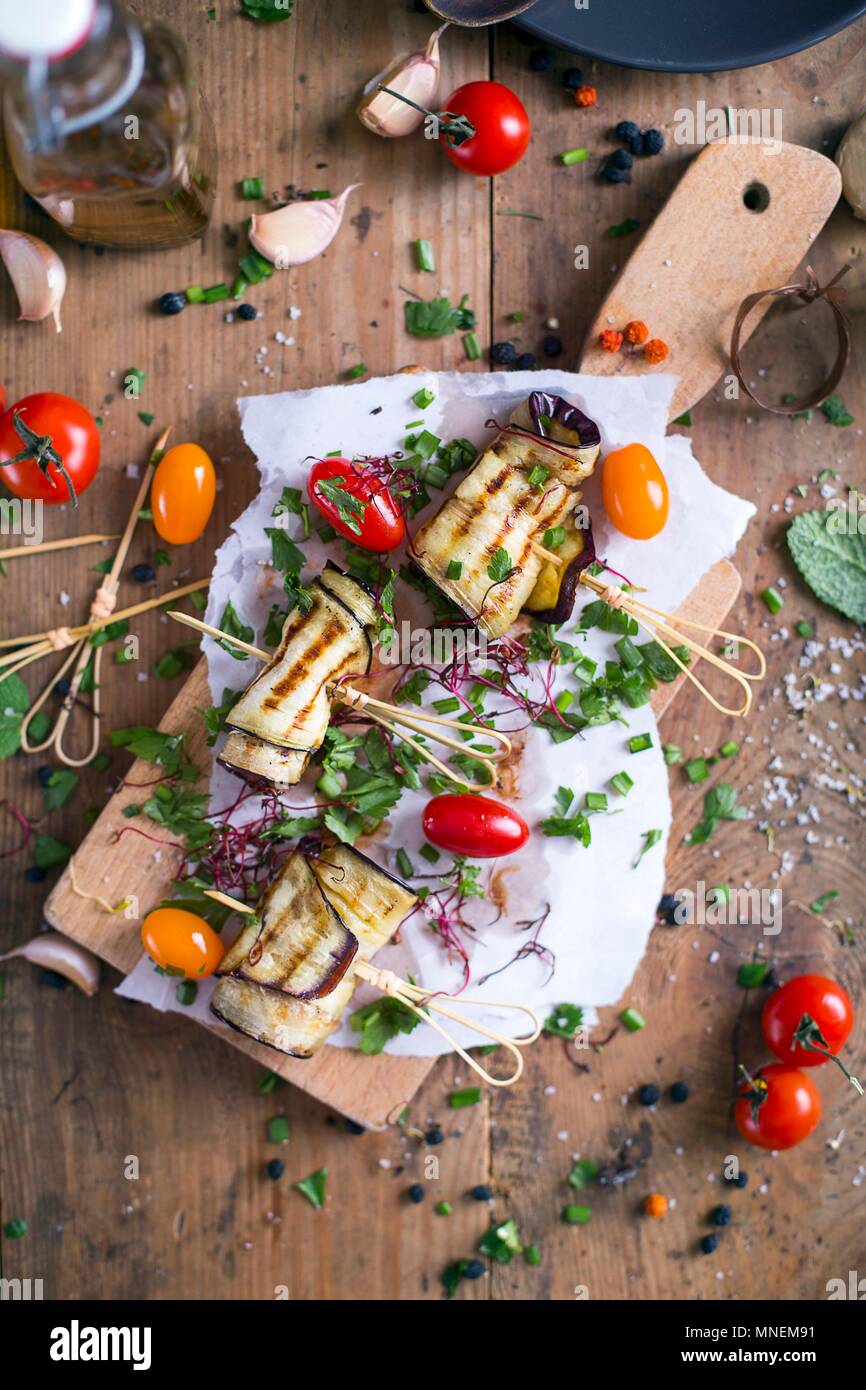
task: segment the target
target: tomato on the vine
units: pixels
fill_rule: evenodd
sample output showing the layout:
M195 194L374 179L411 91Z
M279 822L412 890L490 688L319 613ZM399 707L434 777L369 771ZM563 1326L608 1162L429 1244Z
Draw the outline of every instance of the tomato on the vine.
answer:
M406 531L404 518L397 502L382 479L358 464L343 458L333 457L318 461L312 468L308 484L308 492L313 504L339 534L361 548L376 552L391 551L403 541Z
M762 1033L769 1048L780 1060L805 1068L818 1066L829 1060L834 1061L858 1090L863 1090L836 1055L848 1040L854 1024L854 1011L849 995L841 985L826 976L805 974L793 978L770 994L764 1005L761 1021Z
M218 967L225 952L225 947L217 934L204 918L187 910L173 907L162 907L154 910L145 917L141 930L142 942L147 953L162 969L174 975L183 975L186 979L198 980L213 974Z
M73 398L54 392L39 392L23 398L8 408L0 419L0 479L17 497L42 501L48 504L77 503L77 498L92 482L99 467L101 446L98 427L90 412Z
M492 798L471 793L459 794L444 793L433 798L423 812L423 828L426 838L435 845L456 854L474 858L493 858L512 853L522 847L529 835L529 828L520 815L510 807Z
M746 1078L738 1089L738 1096L734 1108L735 1122L740 1133L746 1140L762 1148L780 1150L792 1147L806 1139L816 1128L821 1118L822 1106L819 1092L810 1077L796 1067L774 1063L761 1068L753 1078Z
M465 84L454 91L444 106L444 111L451 115L465 117L475 129L475 134L457 144L448 143L447 120L442 120L440 140L449 159L459 168L476 175L496 175L512 167L521 159L530 141L531 127L529 116L522 102L509 88L496 81L481 80Z

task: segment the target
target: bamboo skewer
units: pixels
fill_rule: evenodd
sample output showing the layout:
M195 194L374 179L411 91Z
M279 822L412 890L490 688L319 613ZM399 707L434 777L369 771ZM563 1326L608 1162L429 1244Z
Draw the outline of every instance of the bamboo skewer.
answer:
M12 664L12 671L16 672L48 651L72 645L74 650L63 664L62 671L72 667L70 687L63 699L60 711L47 738L36 744L29 743L27 731L34 717L44 706L57 682L56 676L50 680L28 710L20 729L21 749L31 755L53 746L57 758L68 767L80 767L91 761L98 751L101 725L101 704L100 683L103 648L98 646L92 653L94 686L91 710L91 736L89 749L84 757L73 758L63 749L63 737L77 699L79 688L91 656L89 638L97 626L104 626L107 621L117 621L114 616L120 577L151 479L153 468L161 456L170 431L169 427L163 431L150 455L125 527L108 573L97 587L91 605L88 623L78 630L80 635L73 637L70 629L53 629L42 642L35 644L29 653L18 653Z
M87 545L112 541L119 539L118 534L108 534L90 533L82 536L67 537L51 541L46 541L31 545L25 543L8 548L0 550L0 561L7 561L15 558L41 554L73 548L83 547Z
M534 1042L541 1034L541 1023L535 1012L525 1005L503 1000L483 1000L473 997L455 996L427 991L400 978L392 971L375 966L371 962L354 960L349 971L379 991L397 1000L439 1033L448 1044L487 1085L505 1087L515 1084L524 1071L524 1059L520 1049ZM431 1011L441 1014L500 1046L505 1047L514 1057L516 1065L513 1074L506 1078L495 1077L464 1049L435 1018L431 1017ZM484 1024L463 1017L448 1005L474 1006L523 1012L531 1020L532 1030L527 1036L511 1039ZM216 890L205 889L205 895L241 914L257 916L257 909Z
M111 615L95 621L67 629L75 638L85 632L94 632L113 623L130 618L200 590L208 588L212 579L208 576L200 580L191 582L123 609L116 611ZM0 648L7 647L18 648L10 656L0 657L0 667L5 662L16 658L22 654L20 649L27 644L32 645L46 644L46 650L52 650L47 631L13 638L0 639Z
M510 739L504 734L483 724L470 725L442 716L424 713L409 713L398 706L375 698L349 685L334 684L328 687L329 694L408 743L420 756L452 780L469 789L477 790L477 786L461 775L457 769L449 767L409 733L408 729L458 751L485 767L491 775L493 786L496 781L496 762L509 755L512 747ZM208 634L220 641L226 641L267 664L272 661L272 654L251 644L222 632L217 628L187 613L172 612L169 616L186 626ZM495 754L484 753L441 732L444 727L465 733L472 728L499 745L500 751Z

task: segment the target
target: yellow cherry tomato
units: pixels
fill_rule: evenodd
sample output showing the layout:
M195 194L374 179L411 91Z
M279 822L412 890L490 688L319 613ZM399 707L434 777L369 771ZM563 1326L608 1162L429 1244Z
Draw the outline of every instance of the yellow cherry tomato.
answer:
M213 464L205 451L195 443L177 445L167 451L156 468L151 489L151 504L154 527L161 538L171 544L185 544L196 540L204 531L214 506L216 491L216 479Z
M161 907L149 913L142 924L141 936L144 949L158 965L172 973L182 972L186 979L199 980L213 974L219 965L225 952L225 947L217 934L203 918L186 910L170 907Z
M604 460L602 478L603 503L609 519L617 530L633 539L651 539L664 529L668 517L669 497L667 484L663 473L652 453L643 444L633 443L611 452Z

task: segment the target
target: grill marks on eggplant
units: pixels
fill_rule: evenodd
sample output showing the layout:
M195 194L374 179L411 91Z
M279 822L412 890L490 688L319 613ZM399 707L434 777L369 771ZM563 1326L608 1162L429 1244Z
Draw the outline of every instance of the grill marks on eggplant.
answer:
M502 432L492 441L435 516L417 531L413 558L420 569L491 638L505 634L533 593L544 562L534 553L533 543L541 543L546 529L563 524L581 497L577 484L593 470L600 446L581 447L578 432L564 428L557 420L552 427L550 444L540 436ZM495 582L488 573L488 566L499 549L507 551L513 571L506 580ZM513 414L512 419L522 430L534 428L525 402ZM530 473L537 465L546 469L549 476L541 490L529 484ZM448 580L447 571L451 560L458 560L462 567L459 580Z
M320 857L308 861L295 852L262 899L260 914L248 921L220 964L220 979L211 1001L211 1012L238 1031L284 1053L301 1058L310 1057L335 1029L355 990L354 961L370 959L393 935L418 898L401 882L358 851L345 845L324 846ZM308 988L317 971L327 973L327 989L321 976L317 994L302 999L276 982L291 967L287 978L294 986L303 981ZM303 957L302 940L310 943L309 923L327 924L324 937L316 937L309 963ZM341 932L354 942L354 950L345 964L339 959ZM327 918L321 917L321 903L327 906Z

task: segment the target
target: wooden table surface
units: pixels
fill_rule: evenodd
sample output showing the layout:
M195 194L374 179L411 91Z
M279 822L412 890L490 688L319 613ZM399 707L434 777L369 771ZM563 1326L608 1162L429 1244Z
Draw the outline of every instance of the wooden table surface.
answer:
M762 992L739 990L735 973L761 935L758 927L658 927L627 997L649 1023L574 1062L559 1039L545 1039L531 1051L523 1084L467 1110L448 1110L445 1097L465 1068L443 1059L413 1103L407 1127L359 1136L292 1088L260 1096L256 1065L189 1021L119 1001L108 969L96 999L50 988L24 961L7 964L0 1013L0 1220L26 1219L27 1236L2 1239L2 1275L44 1279L45 1297L65 1299L259 1298L438 1299L447 1261L472 1254L490 1214L465 1194L476 1183L491 1185L496 1217L512 1216L543 1256L537 1269L519 1259L460 1289L461 1298L823 1298L827 1279L866 1267L860 1187L866 1162L865 1105L830 1067L820 1071L825 1121L811 1142L785 1156L746 1151L727 1122L734 1056L763 1061L755 1027ZM410 362L468 370L459 336L422 343L403 334L401 285L430 295L410 252L413 238L430 237L438 254L435 287L470 296L484 344L514 333L506 316L521 309L520 350L538 350L548 316L560 319L564 367L575 363L586 325L631 243L605 234L628 216L648 224L694 152L670 139L677 109L696 105L781 108L784 138L830 153L862 102L866 22L775 65L710 76L659 75L585 63L600 96L596 109L578 112L558 84L569 55L537 75L515 31L445 34L443 90L489 74L515 87L532 113L531 154L493 184L459 175L423 141L377 141L351 114L357 89L398 51L419 46L431 23L406 3L300 2L287 24L254 26L220 0L212 23L204 7L138 0L136 13L169 17L189 41L217 121L221 165L217 212L203 242L166 254L130 255L62 245L70 277L61 338L44 325L18 324L11 287L0 284L1 372L9 400L44 387L75 394L105 418L103 471L76 514L50 515L46 536L121 527L152 434L136 417L142 407L217 460L222 486L208 536L158 572L161 584L209 572L213 546L255 491L255 471L238 435L235 396L336 382L358 361L383 374ZM743 745L729 772L755 819L724 825L703 850L680 844L700 815L700 794L673 768L674 828L669 887L722 882L782 888L786 915L781 935L762 939L784 974L808 962L844 977L861 1009L851 1064L864 1069L863 800L827 786L862 772L863 703L839 698L838 684L858 685L863 657L823 649L804 673L793 622L810 619L822 644L852 631L804 590L783 550L784 501L791 487L831 465L843 484L863 480L862 425L834 429L822 415L793 422L711 393L694 412L693 445L709 475L759 505L736 558L745 586L735 619L767 646L771 671L747 732L684 692L662 731L693 754L734 737ZM362 184L341 234L321 260L276 276L250 294L264 317L225 324L222 306L194 307L169 320L152 309L161 292L230 277L243 205L235 181L259 173L270 190ZM3 585L2 635L56 623L83 608L97 552L13 563ZM772 313L748 353L769 394L804 390L830 360L821 308ZM141 661L105 669L109 724L155 723L179 686L153 675L152 662L177 639L162 618L140 620ZM2 764L3 794L49 834L77 843L85 810L101 806L129 761L116 753L109 774L87 771L67 808L44 814L34 758ZM586 165L563 169L552 157L572 145L607 151L610 126L626 117L667 132L663 156L637 162L632 183L609 188ZM562 1224L573 1153L611 1165L630 1136L643 1159L631 1181L589 1190L590 1225ZM0 941L6 950L38 928L46 884L24 881L26 854L4 861ZM862 305L864 225L840 204L811 256L819 277L854 259L848 283ZM855 350L840 392L859 422L865 418L863 313L854 317ZM783 675L793 669L802 689L823 678L835 688L798 718L784 698ZM687 1080L690 1100L641 1110L634 1087ZM323 1165L329 1169L327 1208L316 1213L290 1184ZM6 179L1 223L46 232ZM734 1210L713 1257L696 1247L718 1200ZM840 894L829 910L842 929L795 908L832 887ZM746 1191L722 1190L721 1164L732 1153L750 1173ZM130 365L148 372L141 406L123 399L119 382ZM663 1223L641 1216L641 1201L653 1189L676 1201ZM292 1139L279 1150L265 1142L268 1117L286 1112ZM784 611L771 619L756 594L786 578ZM142 527L130 562L152 560L152 540ZM412 1206L405 1189L427 1177L427 1201ZM590 269L573 269L575 244L590 246ZM764 805L773 776L787 778L785 794ZM447 1138L433 1149L422 1138L435 1121ZM278 1183L263 1176L271 1157L286 1163ZM139 598L142 588L126 577L121 601ZM444 1198L454 1207L448 1219L432 1210Z

